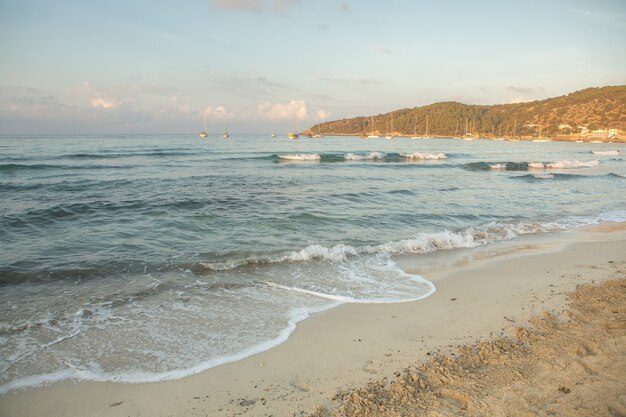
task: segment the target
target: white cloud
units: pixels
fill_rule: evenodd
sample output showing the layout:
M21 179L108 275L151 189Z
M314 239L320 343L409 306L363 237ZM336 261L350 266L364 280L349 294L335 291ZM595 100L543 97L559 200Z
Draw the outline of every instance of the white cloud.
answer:
M234 113L228 112L224 106L209 106L204 109L204 114L206 114L207 118L218 119L231 119L234 117Z
M106 100L100 97L99 97L92 99L90 103L94 107L100 107L105 109L109 109L115 107L115 102Z
M174 111L180 113L185 114L189 114L191 111L189 105L180 103L180 102L176 96L172 96L171 101L171 106Z
M322 109L320 109L315 112L316 119L320 121L321 121L325 120L329 118L331 114Z
M515 98L511 100L510 99L510 104L522 103L531 101L533 100L522 96L519 96Z
M280 103L265 103L257 106L257 112L261 117L272 120L291 120L295 119L302 120L308 117L308 112L306 103L301 100L293 100L286 104Z

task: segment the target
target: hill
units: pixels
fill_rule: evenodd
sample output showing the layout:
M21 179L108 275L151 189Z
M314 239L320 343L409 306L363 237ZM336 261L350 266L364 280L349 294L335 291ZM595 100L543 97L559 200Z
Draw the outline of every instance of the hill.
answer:
M425 133L427 115L429 134L435 136L463 136L467 125L468 134L481 137L508 136L526 137L543 136L551 136L581 133L578 126L584 126L590 131L601 129L618 129L623 133L626 129L626 86L607 86L609 87L589 88L559 97L524 103L492 105L469 105L456 102L442 102L420 107L397 110L389 113L338 120L314 125L306 133L316 133L321 132L328 135L350 135L373 134L384 135L393 118L393 130L390 134L397 136L421 135Z

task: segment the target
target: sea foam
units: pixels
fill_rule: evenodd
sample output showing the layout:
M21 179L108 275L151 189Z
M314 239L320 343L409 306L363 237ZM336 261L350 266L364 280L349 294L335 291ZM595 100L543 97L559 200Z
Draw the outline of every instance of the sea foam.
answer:
M447 159L447 155L443 152L434 154L435 153L427 153L416 152L412 153L400 153L400 156L410 159L434 160L436 160Z
M606 151L591 151L592 154L606 156L615 156L620 155L620 151L618 150L610 150Z
M279 155L279 158L284 160L301 161L313 161L320 160L321 156L318 154L287 154L285 155Z
M567 160L553 162L549 163L535 162L528 163L528 167L532 169L567 169L589 167L594 167L599 165L601 163L597 160L581 161L575 160L571 161Z

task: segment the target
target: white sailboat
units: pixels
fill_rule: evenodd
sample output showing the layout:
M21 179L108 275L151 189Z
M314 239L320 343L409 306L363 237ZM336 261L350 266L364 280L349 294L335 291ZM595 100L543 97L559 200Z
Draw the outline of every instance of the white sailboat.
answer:
M417 135L417 115L415 116L414 131L414 135L410 137L412 138L410 139L421 139L421 137Z
M471 134L468 130L468 120L466 117L465 124L465 131L464 133L463 140L468 141L473 141L474 139Z
M226 120L226 129L223 135L223 138L229 138L230 136L228 132L228 123Z
M276 138L277 134L276 136L275 127L275 121L273 121L273 127L271 135L272 138Z
M375 129L374 124L374 120L372 115L371 118L371 134L367 137L370 138L378 138L379 136L374 134Z
M297 119L296 122L296 131L294 132L290 132L288 135L289 139L298 139L299 137L299 119Z
M387 130L387 133L385 137L387 139L392 139L392 133L388 133L390 132L388 128ZM391 132L393 132L393 112L391 115ZM388 127L388 125L386 126Z
M208 136L206 122L206 114L203 110L203 124L204 130L199 133L199 135L201 138L205 138Z
M423 135L422 139L431 139L433 138L429 136L429 117L427 114L426 121L425 133L424 136Z

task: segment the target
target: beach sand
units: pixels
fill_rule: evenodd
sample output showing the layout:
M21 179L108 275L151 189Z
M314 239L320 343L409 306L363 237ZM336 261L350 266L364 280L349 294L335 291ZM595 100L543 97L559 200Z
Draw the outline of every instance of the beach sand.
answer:
M0 416L263 416L336 415L375 416L427 415L432 416L465 415L593 415L626 416L626 313L624 281L626 277L626 224L616 224L550 235L533 235L472 250L441 251L427 256L409 255L397 258L403 268L433 281L438 289L433 296L417 302L381 305L346 305L317 314L301 323L288 341L269 351L179 380L140 384L67 382L13 392L0 397ZM567 294L586 284L573 295L569 299Z

